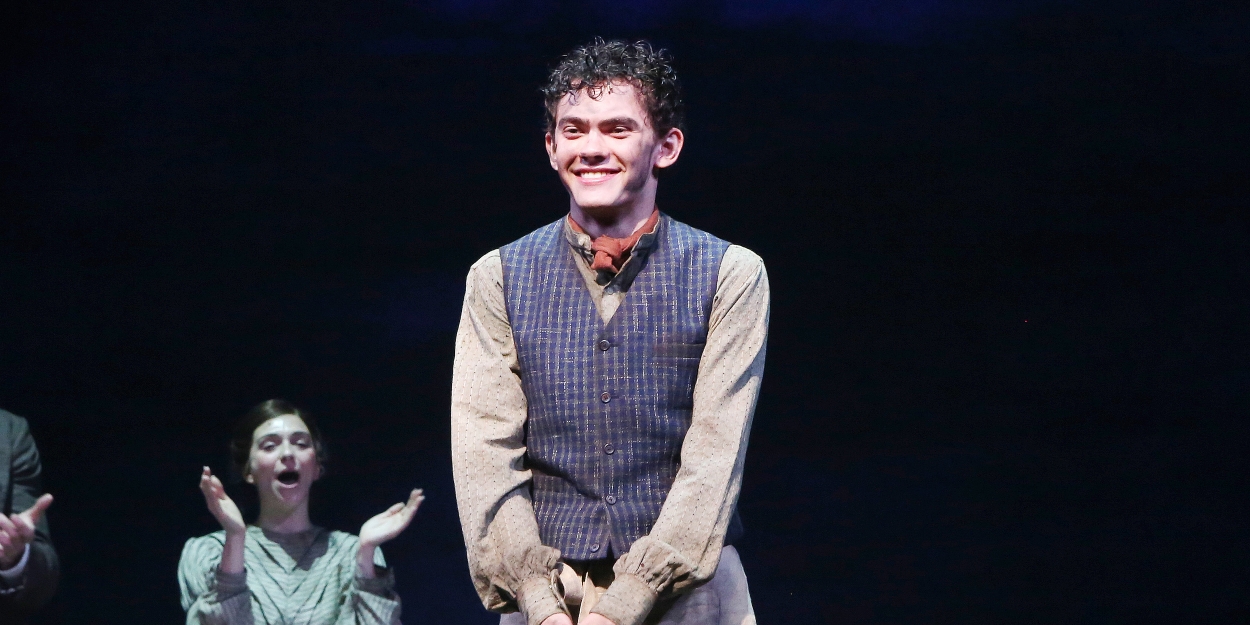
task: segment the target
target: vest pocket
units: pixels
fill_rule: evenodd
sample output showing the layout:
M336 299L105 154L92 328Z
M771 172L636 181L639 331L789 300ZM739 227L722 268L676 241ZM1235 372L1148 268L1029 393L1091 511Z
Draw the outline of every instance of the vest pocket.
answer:
M684 359L694 359L697 361L702 355L705 346L705 342L663 342L655 344L654 350L654 354L656 358L664 360L671 359L677 360Z

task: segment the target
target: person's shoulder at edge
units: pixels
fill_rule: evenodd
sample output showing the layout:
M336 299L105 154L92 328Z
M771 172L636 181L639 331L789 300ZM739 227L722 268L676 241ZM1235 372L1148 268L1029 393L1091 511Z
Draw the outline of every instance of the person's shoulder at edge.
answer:
M202 535L189 538L184 544L184 555L207 548L217 551L219 557L221 548L225 542L225 530L217 530L217 531Z
M767 281L767 274L764 261L759 255L747 248L737 244L730 244L722 257L720 281L723 285L728 282L740 282L746 284L756 283L761 280Z
M488 270L494 266L501 266L501 261L500 250L497 248L485 254L476 261L470 266L469 273L472 274Z
M765 265L763 259L754 251L739 244L734 243L730 243L725 252L724 261L732 261L735 266L757 268L761 268Z

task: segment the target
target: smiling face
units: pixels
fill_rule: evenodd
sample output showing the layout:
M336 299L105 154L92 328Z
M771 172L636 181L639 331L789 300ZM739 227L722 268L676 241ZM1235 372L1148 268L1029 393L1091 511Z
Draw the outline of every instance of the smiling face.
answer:
M668 167L677 161L684 139L681 129L674 128L659 137L649 122L643 102L636 88L626 83L615 83L591 98L586 89L562 98L556 108L554 130L546 134L546 146L551 164L568 190L575 216L579 209L599 219L610 220L632 214L648 215L655 205L656 169Z
M280 510L291 510L307 502L309 490L313 482L320 477L320 468L317 458L312 437L307 426L302 419L293 415L283 415L265 421L254 430L245 481L257 487L262 508L275 507Z

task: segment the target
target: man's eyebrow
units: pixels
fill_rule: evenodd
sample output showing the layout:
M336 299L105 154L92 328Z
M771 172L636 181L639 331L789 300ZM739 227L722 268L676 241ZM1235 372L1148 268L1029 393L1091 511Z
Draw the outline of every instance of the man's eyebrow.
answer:
M636 127L640 124L638 120L630 117L617 117L599 121L599 126L619 126ZM567 124L588 126L588 121L580 117L568 116L559 119L556 125L563 125Z
M630 117L618 117L604 120L599 124L602 126L621 126L634 127L639 125L638 120Z

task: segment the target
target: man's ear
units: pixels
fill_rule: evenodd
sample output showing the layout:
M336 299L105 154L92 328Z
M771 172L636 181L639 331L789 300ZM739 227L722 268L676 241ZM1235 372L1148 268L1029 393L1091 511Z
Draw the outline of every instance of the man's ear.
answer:
M666 168L674 164L678 159L684 144L684 133L678 128L672 128L662 137L657 145L656 157L654 167L659 169Z
M547 132L545 135L545 147L549 157L549 163L553 170L559 170L559 168L554 151L554 138L551 132Z

